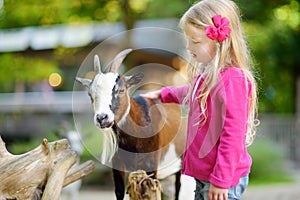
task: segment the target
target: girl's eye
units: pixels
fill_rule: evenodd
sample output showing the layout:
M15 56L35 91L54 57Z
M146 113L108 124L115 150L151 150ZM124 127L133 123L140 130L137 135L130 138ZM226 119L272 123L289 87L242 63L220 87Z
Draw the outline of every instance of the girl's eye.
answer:
M192 41L193 44L199 44L201 42L197 41Z
M120 93L124 93L126 91L124 89L120 89L119 92Z

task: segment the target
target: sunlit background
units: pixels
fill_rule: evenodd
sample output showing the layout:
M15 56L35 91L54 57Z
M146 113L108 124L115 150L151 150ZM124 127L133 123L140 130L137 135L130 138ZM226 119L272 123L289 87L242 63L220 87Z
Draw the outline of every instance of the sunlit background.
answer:
M179 30L177 26L179 17L195 2L190 0L47 0L0 0L0 134L6 143L10 151L16 154L28 151L41 142L42 138L57 139L57 132L65 132L74 128L72 113L72 92L75 77L80 65L91 50L105 39L115 34L138 27L154 26ZM259 86L259 117L261 122L256 141L253 146L249 148L254 160L252 178L253 182L261 183L291 181L292 177L289 172L300 168L300 36L300 5L299 0L235 0L241 9L244 31L250 47ZM146 52L140 51L131 56L125 63L125 71L136 65L141 64L155 62L169 65L180 73L184 74L186 63L172 55L166 55L160 52ZM110 187L111 182L101 181L100 177L107 176L107 170L99 167L95 171L96 175L86 179L84 184L105 187ZM108 52L116 52L123 48L115 44L111 44L108 48ZM88 151L83 151L82 160L92 159ZM65 123L69 124L66 129Z

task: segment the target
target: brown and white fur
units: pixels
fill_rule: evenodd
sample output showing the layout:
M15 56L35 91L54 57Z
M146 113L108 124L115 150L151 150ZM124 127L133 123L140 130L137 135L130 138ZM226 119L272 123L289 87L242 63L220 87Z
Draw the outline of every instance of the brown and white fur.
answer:
M186 127L185 120L182 119L182 114L180 106L176 104L169 104L157 103L152 100L144 98L140 96L131 97L128 92L129 88L141 82L143 78L143 74L139 73L129 76L125 76L118 74L118 70L122 62L131 49L127 49L119 53L111 63L109 72L105 73L101 73L100 62L97 54L94 59L94 69L96 74L93 80L86 79L77 77L76 80L88 88L88 93L91 98L94 111L94 124L101 129L106 130L109 128L113 130L113 140L117 147L113 153L112 158L113 175L117 200L123 199L125 194L125 171L145 170L148 174L153 174L153 178L163 178L169 175L176 174L176 190L175 199L178 199L180 186L180 181L181 157L184 151ZM159 171L164 171L163 175ZM164 167L159 166L164 165Z

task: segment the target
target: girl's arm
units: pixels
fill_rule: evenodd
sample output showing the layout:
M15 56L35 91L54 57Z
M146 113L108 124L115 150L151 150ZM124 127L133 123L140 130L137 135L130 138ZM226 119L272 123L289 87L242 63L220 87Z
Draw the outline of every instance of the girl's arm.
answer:
M210 176L210 182L213 184L223 188L228 188L230 187L235 176L236 176L235 171L240 167L246 167L240 165L251 165L247 157L245 157L246 149L246 142L247 122L249 103L249 96L251 88L251 84L246 84L246 81L244 77L231 77L224 82L224 90L220 90L219 94L221 94L216 98L223 99L220 101L222 104L222 127L219 140L218 152L216 161L213 172ZM241 160L242 157L245 160Z
M167 103L175 103L182 104L184 99L186 97L189 90L189 85L183 85L185 86L178 87L174 86L162 88L161 94L161 98L162 102Z
M141 94L139 95L145 98L152 99L152 100L156 100L161 99L161 89L157 90L155 90L147 92L147 93Z
M186 86L177 87L175 86L165 87L159 90L157 90L151 91L140 95L143 97L155 100L159 99L164 103L176 103L181 104L186 96L188 92L189 88L189 85L184 85Z

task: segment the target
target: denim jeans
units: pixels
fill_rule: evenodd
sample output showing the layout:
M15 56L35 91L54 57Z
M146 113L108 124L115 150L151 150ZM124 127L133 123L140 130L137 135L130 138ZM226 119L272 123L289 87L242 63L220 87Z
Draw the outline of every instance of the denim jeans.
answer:
M246 188L248 184L249 180L249 176L247 175L242 177L241 177L239 182L238 185L235 186L229 189L228 194L228 200L237 200L241 199L242 195ZM196 179L196 185L195 196L195 200L208 200L208 190L210 186L210 183L206 181L201 181Z

